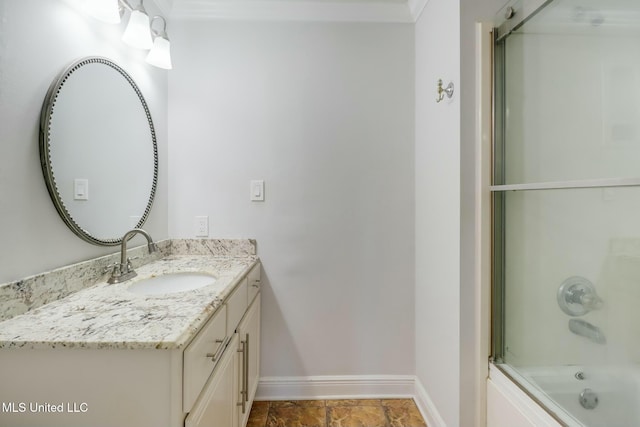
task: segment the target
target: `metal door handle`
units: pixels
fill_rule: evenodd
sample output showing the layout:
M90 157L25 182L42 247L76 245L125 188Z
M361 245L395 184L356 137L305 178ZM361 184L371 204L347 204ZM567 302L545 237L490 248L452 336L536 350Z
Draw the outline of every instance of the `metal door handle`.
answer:
M242 358L242 380L241 378L242 390L240 391L241 401L236 405L242 407L242 413L244 414L246 411L246 401L247 401L246 397L248 393L245 387L246 383L246 377L247 357L248 341L241 341L242 349L239 349L236 351L243 354Z
M225 340L223 339L216 339L214 342L219 344L218 348L215 353L208 353L207 352L206 357L211 358L213 362L217 361L222 352L225 348Z
M249 335L247 332L245 341L246 345L245 361L244 376L244 383L245 395L244 393L245 402L248 402L249 382L249 356L250 352L249 339Z

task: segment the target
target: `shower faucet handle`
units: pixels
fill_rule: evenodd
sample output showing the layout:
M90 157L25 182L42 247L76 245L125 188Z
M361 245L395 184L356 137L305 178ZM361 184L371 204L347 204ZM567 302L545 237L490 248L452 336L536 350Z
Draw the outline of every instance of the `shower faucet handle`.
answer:
M571 316L581 316L593 310L600 309L604 304L603 300L598 296L594 284L585 278L578 276L572 276L565 280L561 285L557 294L557 300L562 311Z
M596 310L602 308L604 303L602 299L595 293L591 293L587 294L586 293L581 296L580 300L583 305L591 310Z

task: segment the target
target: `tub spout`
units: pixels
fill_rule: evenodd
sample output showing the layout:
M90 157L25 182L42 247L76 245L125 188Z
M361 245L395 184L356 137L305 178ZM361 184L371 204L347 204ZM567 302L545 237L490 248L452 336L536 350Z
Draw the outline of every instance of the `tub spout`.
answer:
M600 344L606 344L606 339L601 329L594 325L581 319L569 319L569 330L575 334L585 337L595 343Z

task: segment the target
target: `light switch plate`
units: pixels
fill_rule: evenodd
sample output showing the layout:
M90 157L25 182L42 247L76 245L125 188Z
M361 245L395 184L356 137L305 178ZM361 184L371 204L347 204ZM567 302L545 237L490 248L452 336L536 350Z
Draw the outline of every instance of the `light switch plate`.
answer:
M265 201L264 192L264 180L252 180L250 183L250 201Z
M80 178L76 178L78 179L74 179L74 200L89 200L89 184L88 179Z

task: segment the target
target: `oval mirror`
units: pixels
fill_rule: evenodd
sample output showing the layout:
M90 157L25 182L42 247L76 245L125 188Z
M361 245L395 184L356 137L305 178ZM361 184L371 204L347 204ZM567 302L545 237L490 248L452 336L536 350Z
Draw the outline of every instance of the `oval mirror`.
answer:
M156 138L151 116L143 95L134 81L121 67L106 58L88 57L74 62L61 73L50 86L43 105L40 124L40 155L43 172L48 191L59 214L72 231L86 241L99 245L117 245L128 230L141 227L149 214L153 201L157 182L158 164Z

